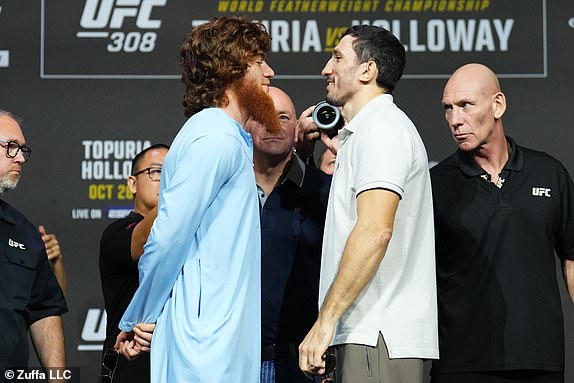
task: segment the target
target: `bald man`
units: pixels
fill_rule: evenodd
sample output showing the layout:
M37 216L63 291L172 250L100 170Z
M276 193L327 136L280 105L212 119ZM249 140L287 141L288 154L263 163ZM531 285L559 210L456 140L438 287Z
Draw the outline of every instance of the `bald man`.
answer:
M468 64L455 71L446 84L442 100L445 116L458 150L431 170L434 203L439 317L440 360L433 361L432 383L563 382L564 354L564 335L561 303L555 269L555 252L561 261L570 296L574 302L574 185L567 171L560 162L546 154L519 146L504 132L502 118L506 109L506 98L494 73L484 65Z
M261 233L262 349L261 383L308 383L309 381L298 368L298 346L315 321L318 310L318 293L322 238L331 178L314 167L305 165L292 151L295 143L297 118L293 102L286 93L275 87L269 87L269 94L273 100L281 128L277 133L270 133L261 124L249 119L245 129L252 134L254 146L254 168L260 204Z

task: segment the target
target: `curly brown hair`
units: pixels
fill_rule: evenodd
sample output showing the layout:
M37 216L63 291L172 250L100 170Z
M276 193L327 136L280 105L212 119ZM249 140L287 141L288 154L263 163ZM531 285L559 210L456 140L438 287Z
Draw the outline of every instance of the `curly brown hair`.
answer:
M252 21L242 16L214 18L208 23L197 26L187 35L183 42L180 53L179 63L182 73L182 80L186 88L184 92L183 103L186 117L189 117L205 108L215 106L223 107L229 104L225 92L233 83L244 76L249 65L253 63L260 55L266 56L269 51L271 39L262 23Z

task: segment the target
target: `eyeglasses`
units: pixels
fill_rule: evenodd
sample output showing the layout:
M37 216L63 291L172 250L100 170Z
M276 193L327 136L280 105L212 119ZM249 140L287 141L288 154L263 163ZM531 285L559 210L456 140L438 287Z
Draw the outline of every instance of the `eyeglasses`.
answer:
M114 372L118 362L119 354L117 350L113 348L110 348L105 351L102 361L102 365L107 371L107 373L101 376L103 383L111 383L113 378Z
M134 177L147 171L147 175L150 181L160 181L160 180L162 169L161 167L149 167L132 174Z
M29 160L31 152L31 149L25 145L21 145L17 142L12 140L0 140L1 143L5 143L7 145L0 145L6 149L6 156L9 158L15 158L18 154L21 150L25 161Z

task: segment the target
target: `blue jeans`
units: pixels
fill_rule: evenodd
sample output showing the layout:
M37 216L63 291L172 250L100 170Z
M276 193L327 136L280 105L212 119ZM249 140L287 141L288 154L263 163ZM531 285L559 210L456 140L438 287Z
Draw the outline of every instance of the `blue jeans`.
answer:
M283 359L278 361L270 360L261 362L260 383L311 383L311 380L305 377L299 368L297 359Z
M262 361L261 364L260 383L275 383L275 361L273 360L268 360L266 361Z

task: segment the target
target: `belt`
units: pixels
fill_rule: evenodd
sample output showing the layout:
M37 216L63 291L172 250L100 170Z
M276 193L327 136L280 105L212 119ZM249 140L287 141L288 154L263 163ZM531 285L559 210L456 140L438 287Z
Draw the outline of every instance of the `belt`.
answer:
M296 360L298 354L297 345L291 343L280 343L263 345L261 352L261 358L263 361L272 360L278 360L287 359Z

